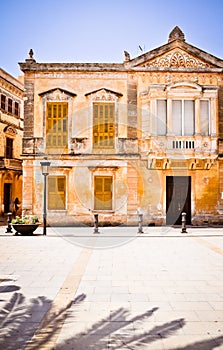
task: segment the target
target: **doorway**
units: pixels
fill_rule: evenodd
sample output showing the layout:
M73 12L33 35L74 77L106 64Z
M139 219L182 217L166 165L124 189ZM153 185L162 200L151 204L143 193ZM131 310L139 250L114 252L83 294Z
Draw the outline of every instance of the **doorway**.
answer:
M166 179L166 225L180 225L182 221L182 212L186 212L186 223L191 224L191 176L167 176Z
M10 212L11 207L10 203L11 205L11 183L4 183L4 213L6 213Z

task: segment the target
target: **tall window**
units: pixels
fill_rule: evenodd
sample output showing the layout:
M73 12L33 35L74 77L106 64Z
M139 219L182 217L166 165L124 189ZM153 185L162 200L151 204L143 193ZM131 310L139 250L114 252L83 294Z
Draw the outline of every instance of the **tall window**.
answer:
M1 95L1 109L6 110L6 96L2 94Z
M115 107L114 103L94 103L93 106L93 147L96 148L114 148L115 127L114 124Z
M14 114L17 116L19 116L19 104L20 103L16 102L14 104Z
M13 158L13 139L9 138L6 138L6 158L11 159Z
M67 127L68 105L67 103L47 103L47 112L46 133L47 133L46 138L46 144L47 148L63 148L67 146L68 140Z
M12 99L9 98L8 101L8 112L11 113L12 113L13 109L13 103Z
M112 176L95 176L94 181L94 206L95 210L111 210L112 208Z
M48 176L48 209L55 210L64 210L65 208L66 188L66 180L65 176Z
M210 109L210 105L208 100L201 100L200 103L200 129L201 135L207 136L208 134L209 136L209 121Z
M190 136L194 135L195 112L194 100L173 100L172 103L172 132L177 136Z
M166 135L167 123L167 100L157 100L157 135L164 136L162 135Z

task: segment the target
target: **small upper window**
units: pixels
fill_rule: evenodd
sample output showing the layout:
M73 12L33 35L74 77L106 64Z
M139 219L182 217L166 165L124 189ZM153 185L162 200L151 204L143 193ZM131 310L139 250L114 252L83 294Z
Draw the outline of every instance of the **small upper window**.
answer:
M12 99L9 98L8 101L8 112L11 113L12 113L12 109L13 103Z
M6 96L2 94L1 95L1 109L6 110Z
M14 107L14 114L17 116L19 116L19 103L17 102L15 102Z

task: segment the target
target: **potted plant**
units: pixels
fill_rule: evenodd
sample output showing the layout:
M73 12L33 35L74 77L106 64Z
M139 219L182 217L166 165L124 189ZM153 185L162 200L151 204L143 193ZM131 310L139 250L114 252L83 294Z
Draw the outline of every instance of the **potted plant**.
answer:
M32 235L35 230L36 230L40 223L39 222L39 218L35 215L26 215L26 216L19 217L21 216L16 216L14 220L13 218L11 223L12 225L16 232L16 236L19 233L23 235Z

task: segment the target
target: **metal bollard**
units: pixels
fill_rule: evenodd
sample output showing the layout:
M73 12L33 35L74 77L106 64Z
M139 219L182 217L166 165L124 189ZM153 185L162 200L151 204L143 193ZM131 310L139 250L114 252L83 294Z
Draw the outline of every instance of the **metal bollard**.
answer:
M138 214L139 218L138 216L138 226L139 224L138 229L138 233L143 233L143 229L142 225L143 221L143 214Z
M186 226L186 213L184 212L182 212L182 226L181 233L187 233Z
M12 213L10 212L6 215L8 215L8 217L7 221L8 225L6 229L6 232L4 233L12 233L13 232L12 229L11 225Z
M92 233L99 233L98 226L98 214L94 214L94 232Z

